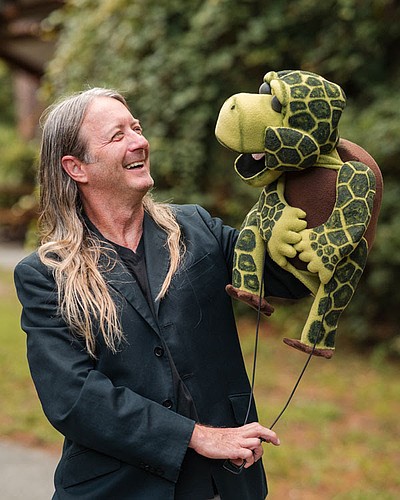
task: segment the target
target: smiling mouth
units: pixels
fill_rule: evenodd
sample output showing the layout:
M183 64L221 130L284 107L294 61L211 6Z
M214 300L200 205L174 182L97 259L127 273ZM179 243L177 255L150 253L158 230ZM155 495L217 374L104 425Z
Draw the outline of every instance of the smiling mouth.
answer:
M138 161L131 163L125 166L124 168L130 170L135 169L139 169L143 167L144 165L144 161Z

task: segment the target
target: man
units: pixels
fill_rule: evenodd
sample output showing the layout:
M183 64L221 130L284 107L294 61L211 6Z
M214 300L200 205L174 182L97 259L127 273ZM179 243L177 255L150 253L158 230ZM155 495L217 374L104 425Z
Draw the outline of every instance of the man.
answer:
M48 110L43 132L40 165L41 244L38 251L21 262L15 269L16 288L23 307L22 326L27 334L28 362L45 414L54 427L66 436L61 459L55 474L55 499L177 499L204 500L219 496L226 500L264 499L267 493L262 463L262 441L279 445L277 434L258 424L254 406L250 411L249 424L243 425L249 401L250 389L241 353L230 299L224 290L230 279L236 232L198 206L171 206L155 203L148 194L154 182L150 174L149 147L138 120L132 116L122 95L110 90L92 89L65 99ZM267 260L267 294L294 298L307 293L297 281ZM222 466L226 458L244 470L235 475Z

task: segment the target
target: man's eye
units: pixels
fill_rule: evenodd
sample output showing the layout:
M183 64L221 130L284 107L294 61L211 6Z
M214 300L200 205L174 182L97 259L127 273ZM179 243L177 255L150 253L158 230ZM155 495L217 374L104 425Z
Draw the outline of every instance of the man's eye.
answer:
M115 133L112 138L113 141L117 141L121 139L122 139L123 135L123 133L124 132L120 131L116 133Z
M137 125L138 126L135 126L131 129L135 132L140 135L142 135L143 132L142 127Z

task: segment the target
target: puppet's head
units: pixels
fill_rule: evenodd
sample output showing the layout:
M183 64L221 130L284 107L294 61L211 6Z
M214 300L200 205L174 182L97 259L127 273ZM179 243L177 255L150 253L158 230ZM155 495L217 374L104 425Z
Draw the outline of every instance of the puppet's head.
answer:
M265 160L264 164L243 158L235 164L236 171L244 181L253 186L266 186L286 171L300 171L316 164L320 156L331 153L335 148L339 139L338 124L346 102L344 92L337 84L330 82L318 75L309 72L297 70L267 72L258 94L242 93L230 97L221 108L216 127L216 137L226 148L242 153L265 153Z

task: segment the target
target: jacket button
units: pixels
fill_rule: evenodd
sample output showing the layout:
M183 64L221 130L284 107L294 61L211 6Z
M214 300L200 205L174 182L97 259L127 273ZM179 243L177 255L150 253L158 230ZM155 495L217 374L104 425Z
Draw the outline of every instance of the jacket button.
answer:
M162 357L164 354L164 349L162 347L158 346L154 348L154 352L155 356L160 357Z
M161 404L165 407L169 409L171 409L173 405L173 402L170 400L168 399L166 400Z

